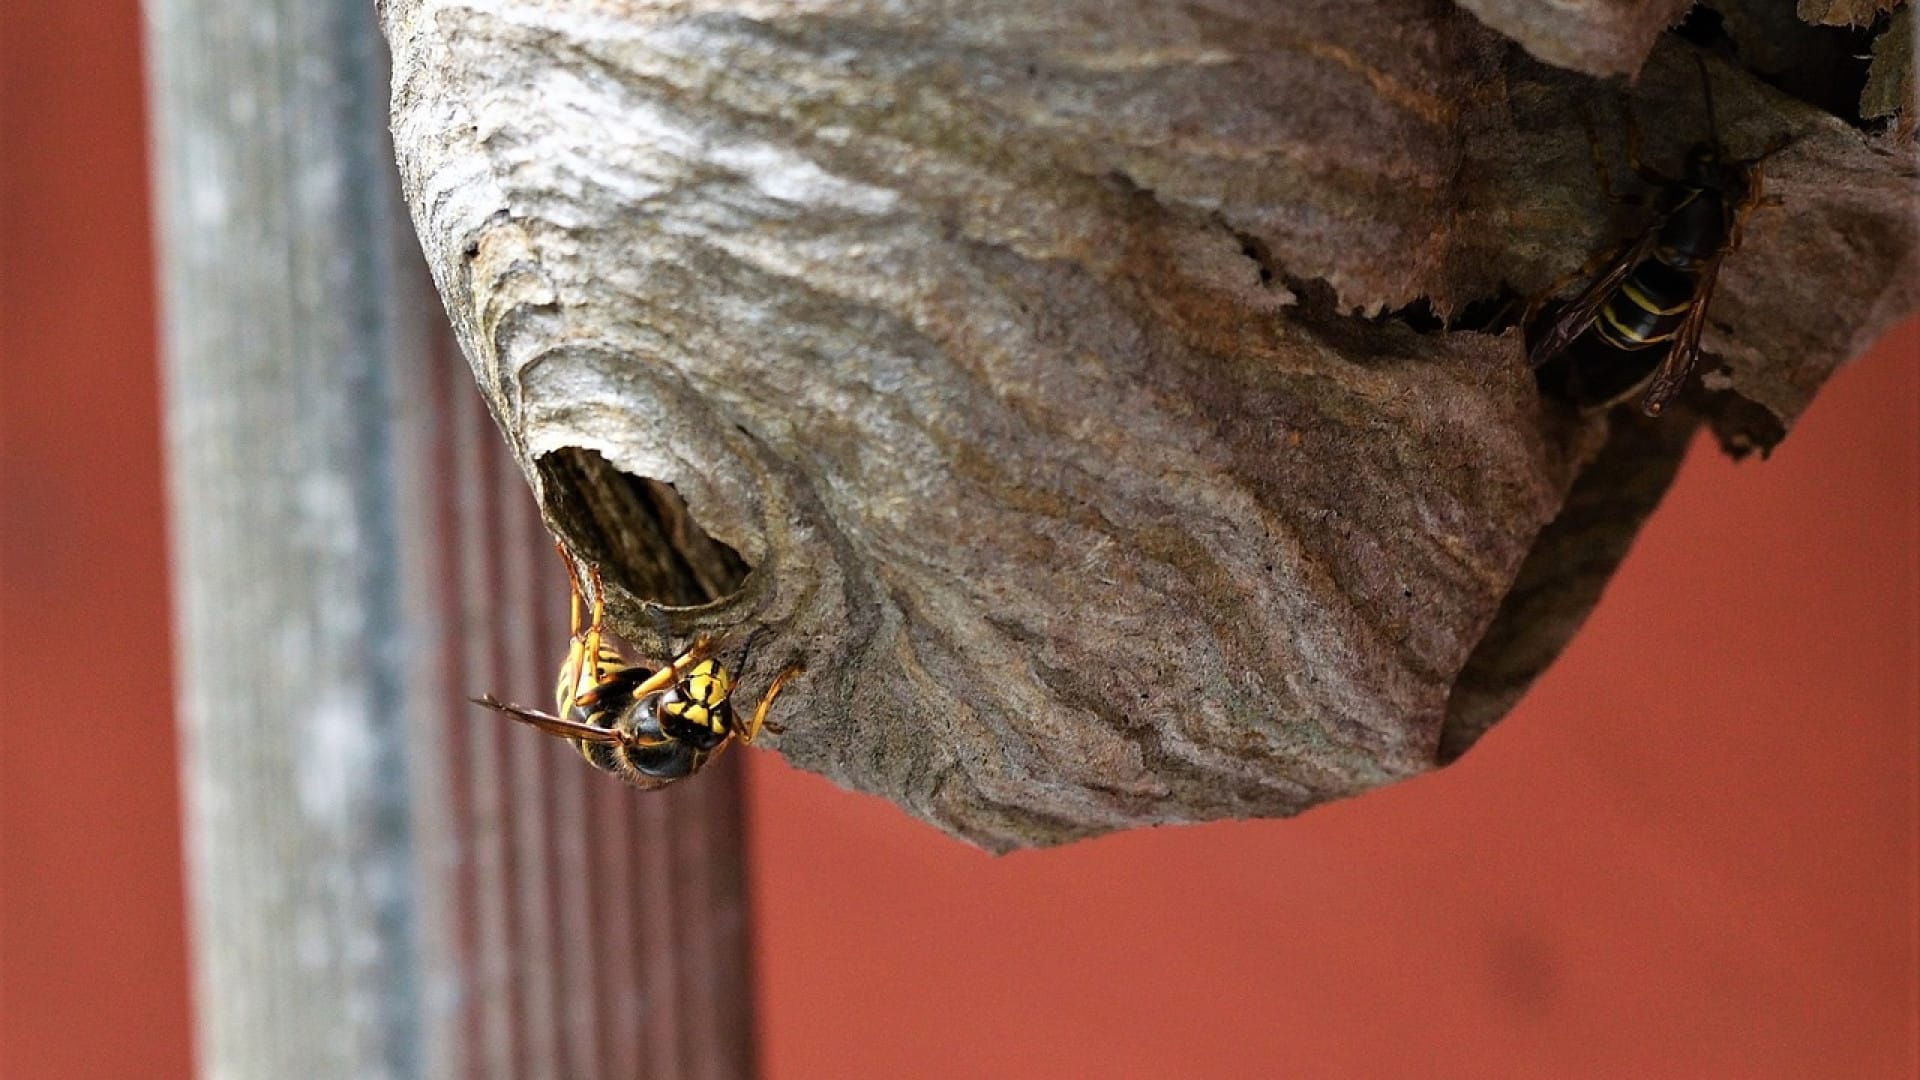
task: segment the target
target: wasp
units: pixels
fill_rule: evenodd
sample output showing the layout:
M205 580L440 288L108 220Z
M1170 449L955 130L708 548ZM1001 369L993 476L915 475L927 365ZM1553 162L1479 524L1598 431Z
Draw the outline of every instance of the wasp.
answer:
M784 730L766 716L781 688L803 669L789 665L775 677L753 711L751 721L741 722L731 703L734 681L727 669L711 656L711 640L703 635L662 668L633 664L607 641L603 630L604 603L598 567L589 565L591 616L585 631L581 629L582 588L574 562L562 551L571 586L571 637L556 686L557 715L506 703L486 694L471 701L573 743L589 763L643 789L656 789L696 773L736 738L750 745L763 730L777 734Z
M1755 159L1730 159L1720 141L1714 116L1711 81L1703 61L1696 54L1708 113L1709 139L1689 148L1682 176L1674 179L1640 162L1638 129L1628 112L1629 161L1636 173L1656 188L1654 216L1638 238L1615 253L1604 270L1540 330L1528 353L1542 388L1578 406L1593 407L1615 405L1642 390L1641 409L1649 416L1659 416L1682 388L1699 354L1701 334L1723 260L1739 246L1746 215L1763 203L1761 163L1788 145L1783 139ZM1623 202L1610 189L1596 139L1593 152L1607 196Z

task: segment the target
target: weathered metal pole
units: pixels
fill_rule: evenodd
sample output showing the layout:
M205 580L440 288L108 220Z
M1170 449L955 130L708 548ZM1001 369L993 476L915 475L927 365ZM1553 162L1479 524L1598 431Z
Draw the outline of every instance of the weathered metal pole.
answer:
M200 1068L211 1077L746 1075L751 1065L735 773L723 768L661 801L618 788L565 752L466 707L463 695L484 690L537 701L564 643L564 585L528 496L449 346L399 201L386 132L387 68L372 5L361 0L283 0L245 5L198 0L147 2L160 249L191 910Z

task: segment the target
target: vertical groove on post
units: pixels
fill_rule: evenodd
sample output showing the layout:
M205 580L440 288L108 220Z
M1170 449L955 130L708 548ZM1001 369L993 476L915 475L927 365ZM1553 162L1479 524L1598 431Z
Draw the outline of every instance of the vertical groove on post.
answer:
M165 329L167 412L198 1044L208 1077L746 1077L752 1070L736 759L664 794L637 793L589 769L569 747L467 704L476 692L547 704L565 643L565 579L527 489L450 342L402 213L385 134L387 77L370 2L283 0L246 5L197 0L147 2Z

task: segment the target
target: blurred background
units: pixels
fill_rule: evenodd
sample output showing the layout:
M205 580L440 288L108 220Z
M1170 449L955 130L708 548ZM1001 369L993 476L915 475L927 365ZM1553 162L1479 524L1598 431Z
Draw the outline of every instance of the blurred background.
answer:
M1734 464L1699 444L1582 635L1515 712L1454 768L1290 821L1226 824L1116 836L1055 851L990 858L764 753L743 753L757 1061L768 1077L879 1076L1915 1076L1920 1059L1920 322L1909 321L1833 381L1771 461ZM187 1076L193 1067L147 137L138 7L116 3L12 5L0 12L0 984L0 1078Z

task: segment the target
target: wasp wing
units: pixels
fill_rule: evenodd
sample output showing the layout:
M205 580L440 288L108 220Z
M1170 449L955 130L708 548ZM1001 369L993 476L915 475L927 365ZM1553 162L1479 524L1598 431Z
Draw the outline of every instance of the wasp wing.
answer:
M1692 306L1676 334L1674 344L1652 376L1642 399L1642 410L1648 416L1657 417L1682 388L1697 359L1701 336L1724 254L1713 257L1703 268Z
M619 732L563 718L539 711L504 703L489 695L470 699L474 703L505 714L549 734L591 743L618 743L624 741Z
M1657 223L1632 244L1623 249L1587 287L1558 312L1528 352L1530 366L1539 368L1566 350L1590 325L1602 307L1652 247L1658 235Z

